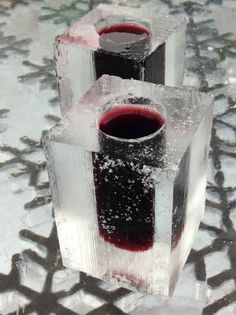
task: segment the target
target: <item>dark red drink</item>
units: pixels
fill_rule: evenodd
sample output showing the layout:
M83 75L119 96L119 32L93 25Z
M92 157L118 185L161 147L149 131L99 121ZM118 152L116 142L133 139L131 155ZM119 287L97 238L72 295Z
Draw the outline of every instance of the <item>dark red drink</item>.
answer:
M105 28L100 31L99 30L99 35L103 37L103 39L109 40L112 43L118 43L121 45L129 45L132 43L134 43L147 38L150 36L150 30L146 27L142 25L127 23L118 23Z
M151 30L146 26L141 24L128 22L123 22L121 23L117 23L104 28L98 31L99 37L100 49L95 52L95 59L96 77L97 79L104 74L106 74L118 76L124 79L134 79L141 80L158 84L164 84L165 54L165 43L152 52L151 48Z
M155 133L163 127L164 121L160 113L145 107L141 105L128 105L113 109L113 110L108 112L100 118L99 125L100 130L107 135L123 139L137 139L145 137Z
M154 227L155 217L154 212L155 192L151 178L152 166L161 167L163 164L163 153L165 140L164 133L164 120L160 113L146 106L132 104L128 104L111 110L101 116L99 123L100 133L100 145L101 153L94 153L93 157L95 188L99 232L101 237L106 241L120 248L132 251L143 251L152 247L154 242Z
M178 244L183 232L185 221L185 212L187 199L188 189L188 184L189 162L189 158L190 150L188 149L179 165L178 172L174 184L173 200L172 221L172 230L171 247L173 251Z

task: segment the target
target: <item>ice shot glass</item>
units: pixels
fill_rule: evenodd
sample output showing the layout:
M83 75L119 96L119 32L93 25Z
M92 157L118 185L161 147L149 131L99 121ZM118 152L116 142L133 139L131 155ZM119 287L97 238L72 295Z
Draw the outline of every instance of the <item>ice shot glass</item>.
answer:
M95 277L147 294L156 294L166 298L171 295L179 274L188 256L196 232L204 212L208 154L211 130L213 98L192 88L181 89L103 75L66 114L62 119L44 138L44 142L61 252L64 265L87 273Z
M183 18L171 16L164 13L152 12L144 6L138 9L123 6L109 5L100 5L90 12L66 30L65 33L56 38L55 49L56 72L61 102L61 111L63 115L88 89L98 78L104 74L118 76L124 79L133 79L172 86L181 86L183 79L186 22Z
M112 102L98 120L100 153L93 153L93 167L99 234L103 239L119 248L136 252L146 250L153 247L155 231L155 189L152 184L151 173L151 167L162 167L164 160L165 138L165 122L159 111L154 110L151 105L149 108L150 100L141 98L132 98L128 99L124 99L124 103L115 107Z

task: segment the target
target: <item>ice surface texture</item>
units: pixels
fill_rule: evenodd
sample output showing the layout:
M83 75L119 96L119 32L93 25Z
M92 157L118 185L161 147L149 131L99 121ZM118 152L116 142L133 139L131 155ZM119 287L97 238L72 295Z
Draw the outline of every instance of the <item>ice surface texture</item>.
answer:
M206 281L197 281L193 275L193 266L187 265L182 272L178 280L173 296L169 300L165 302L160 298L156 296L142 296L135 299L137 300L132 302L135 306L134 310L131 311L131 315L195 315L202 315L203 308L206 302L207 292L207 288ZM124 299L121 306L123 311L128 309L128 302L130 305L130 301Z
M121 6L107 5L99 5L98 7L87 14L78 22L72 25L64 34L57 37L55 45L55 52L56 68L58 84L61 101L61 110L63 114L76 102L101 75L106 74L119 76L126 80L131 78L144 81L171 86L181 86L183 78L183 66L185 42L185 35L186 23L183 18L170 16L165 13L159 13L151 11L144 6L138 9ZM124 24L138 25L149 30L149 36L136 42L122 43L120 38L119 40L104 37L99 35L103 29L108 29L116 25Z
M59 124L54 127L44 138L45 146L59 239L64 264L68 267L78 269L96 277L116 283L133 290L167 297L171 294L180 271L186 260L204 211L208 153L212 120L213 101L211 96L199 92L192 88L179 89L133 80L123 80L118 77L103 75L88 91L66 114ZM116 111L126 110L127 106L145 109L162 117L165 122L159 131L137 139L126 139L114 137L101 131L101 117L108 113L107 117Z

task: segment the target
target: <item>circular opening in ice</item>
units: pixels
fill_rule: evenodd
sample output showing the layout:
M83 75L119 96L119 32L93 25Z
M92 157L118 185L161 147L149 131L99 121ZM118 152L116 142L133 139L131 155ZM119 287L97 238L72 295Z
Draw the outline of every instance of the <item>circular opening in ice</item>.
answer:
M118 139L135 140L140 140L153 137L159 133L163 129L165 124L165 120L161 114L161 113L152 108L151 107L139 104L123 104L123 105L113 108L102 114L98 122L99 130L108 136Z
M104 50L116 53L131 53L136 54L136 50L139 53L143 52L147 52L150 48L151 40L151 32L149 24L147 22L135 20L130 18L124 17L119 17L115 16L113 17L108 17L99 21L95 24L95 28L99 36L99 40L100 48Z

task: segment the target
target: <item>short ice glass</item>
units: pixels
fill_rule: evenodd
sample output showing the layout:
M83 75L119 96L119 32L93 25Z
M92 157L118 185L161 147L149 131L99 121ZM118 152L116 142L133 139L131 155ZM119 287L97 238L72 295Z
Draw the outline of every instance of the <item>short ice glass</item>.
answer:
M208 154L212 122L213 98L192 88L181 89L104 75L86 93L66 114L59 123L49 131L44 140L60 246L64 265L87 273L95 277L138 291L149 294L158 294L164 297L170 297L179 274L188 256L196 232L204 212Z
M61 101L61 111L63 115L88 89L98 78L104 74L118 76L124 79L133 79L172 86L181 86L183 79L186 22L184 18L171 16L164 13L152 12L144 6L138 9L123 6L109 5L100 5L93 10L67 29L64 34L57 37L55 45L55 55L57 79Z

